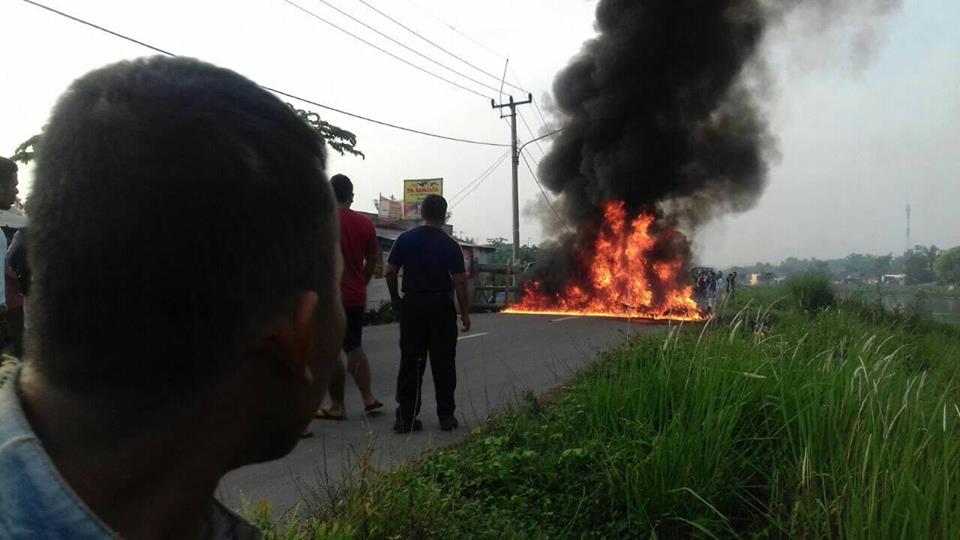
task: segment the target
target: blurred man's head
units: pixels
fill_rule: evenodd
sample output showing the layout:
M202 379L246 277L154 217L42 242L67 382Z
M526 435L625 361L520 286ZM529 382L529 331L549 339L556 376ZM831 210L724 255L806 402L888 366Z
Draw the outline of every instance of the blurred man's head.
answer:
M421 207L421 216L427 223L435 225L441 225L446 221L447 205L447 201L440 195L431 194L426 196L422 202Z
M289 451L316 408L342 339L343 317L339 296L339 252L333 198L324 174L324 142L282 102L239 74L194 60L158 57L114 64L89 73L73 83L55 107L38 153L36 179L29 203L31 223L29 260L33 281L29 307L28 357L35 370L53 387L108 411L135 410L148 430L151 423L189 416L223 396L240 393L242 402L222 404L235 410L250 439L242 460L272 459Z
M329 179L334 192L335 197L339 205L346 207L349 207L354 198L353 185L351 180L346 175L340 174L336 174Z
M0 210L6 210L11 208L15 202L18 192L17 186L18 184L18 168L15 162L6 158L0 157Z

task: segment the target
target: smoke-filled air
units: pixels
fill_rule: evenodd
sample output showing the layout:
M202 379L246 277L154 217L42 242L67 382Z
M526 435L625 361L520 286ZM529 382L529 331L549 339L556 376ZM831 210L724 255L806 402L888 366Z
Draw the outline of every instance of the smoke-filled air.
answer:
M700 225L724 213L746 211L757 203L767 185L769 164L777 155L775 136L770 132L761 102L770 91L761 53L767 31L794 14L823 29L832 19L865 13L837 0L770 2L752 0L600 0L596 12L597 37L585 43L581 52L556 77L553 89L554 117L561 130L539 168L542 184L559 197L543 219L555 239L544 262L534 269L518 309L532 311L586 312L673 318L691 315L686 273L691 257L689 237ZM864 0L869 13L885 11L894 6L890 0ZM610 223L613 216L624 224Z

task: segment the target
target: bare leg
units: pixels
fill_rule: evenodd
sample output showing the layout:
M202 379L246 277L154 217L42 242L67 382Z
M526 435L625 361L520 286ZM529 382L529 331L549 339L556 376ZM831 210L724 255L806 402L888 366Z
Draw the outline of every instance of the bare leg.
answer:
M371 405L377 402L371 391L371 371L369 366L368 359L362 347L358 347L347 353L347 363L348 369L357 385L362 397L365 406ZM342 398L343 392L341 383L341 397Z
M329 415L336 416L340 416L345 414L344 401L344 396L345 378L346 374L343 363L342 355L338 355L336 362L334 364L334 368L329 381L328 390L330 405L324 408Z

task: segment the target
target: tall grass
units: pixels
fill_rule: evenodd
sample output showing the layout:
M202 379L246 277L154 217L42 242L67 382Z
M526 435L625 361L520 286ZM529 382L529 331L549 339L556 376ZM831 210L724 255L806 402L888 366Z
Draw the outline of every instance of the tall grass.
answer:
M727 319L696 328L675 328L664 335L628 342L585 373L552 404L506 415L462 445L401 469L332 501L317 517L321 522L347 524L363 538L625 538L960 538L960 412L957 381L960 333L948 329L907 327L895 321L869 321L850 309L829 309L812 316L750 304Z
M793 274L785 281L785 286L795 305L806 312L817 312L835 306L836 302L836 293L831 281L827 275L816 273Z

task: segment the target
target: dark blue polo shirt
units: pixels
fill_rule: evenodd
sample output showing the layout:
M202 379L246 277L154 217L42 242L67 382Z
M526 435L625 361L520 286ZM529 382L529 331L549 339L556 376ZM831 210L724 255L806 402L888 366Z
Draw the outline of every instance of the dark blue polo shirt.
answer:
M451 275L465 273L464 258L459 244L441 229L430 226L420 226L401 234L394 243L388 259L389 263L403 270L402 290L406 293L447 293L453 289Z

